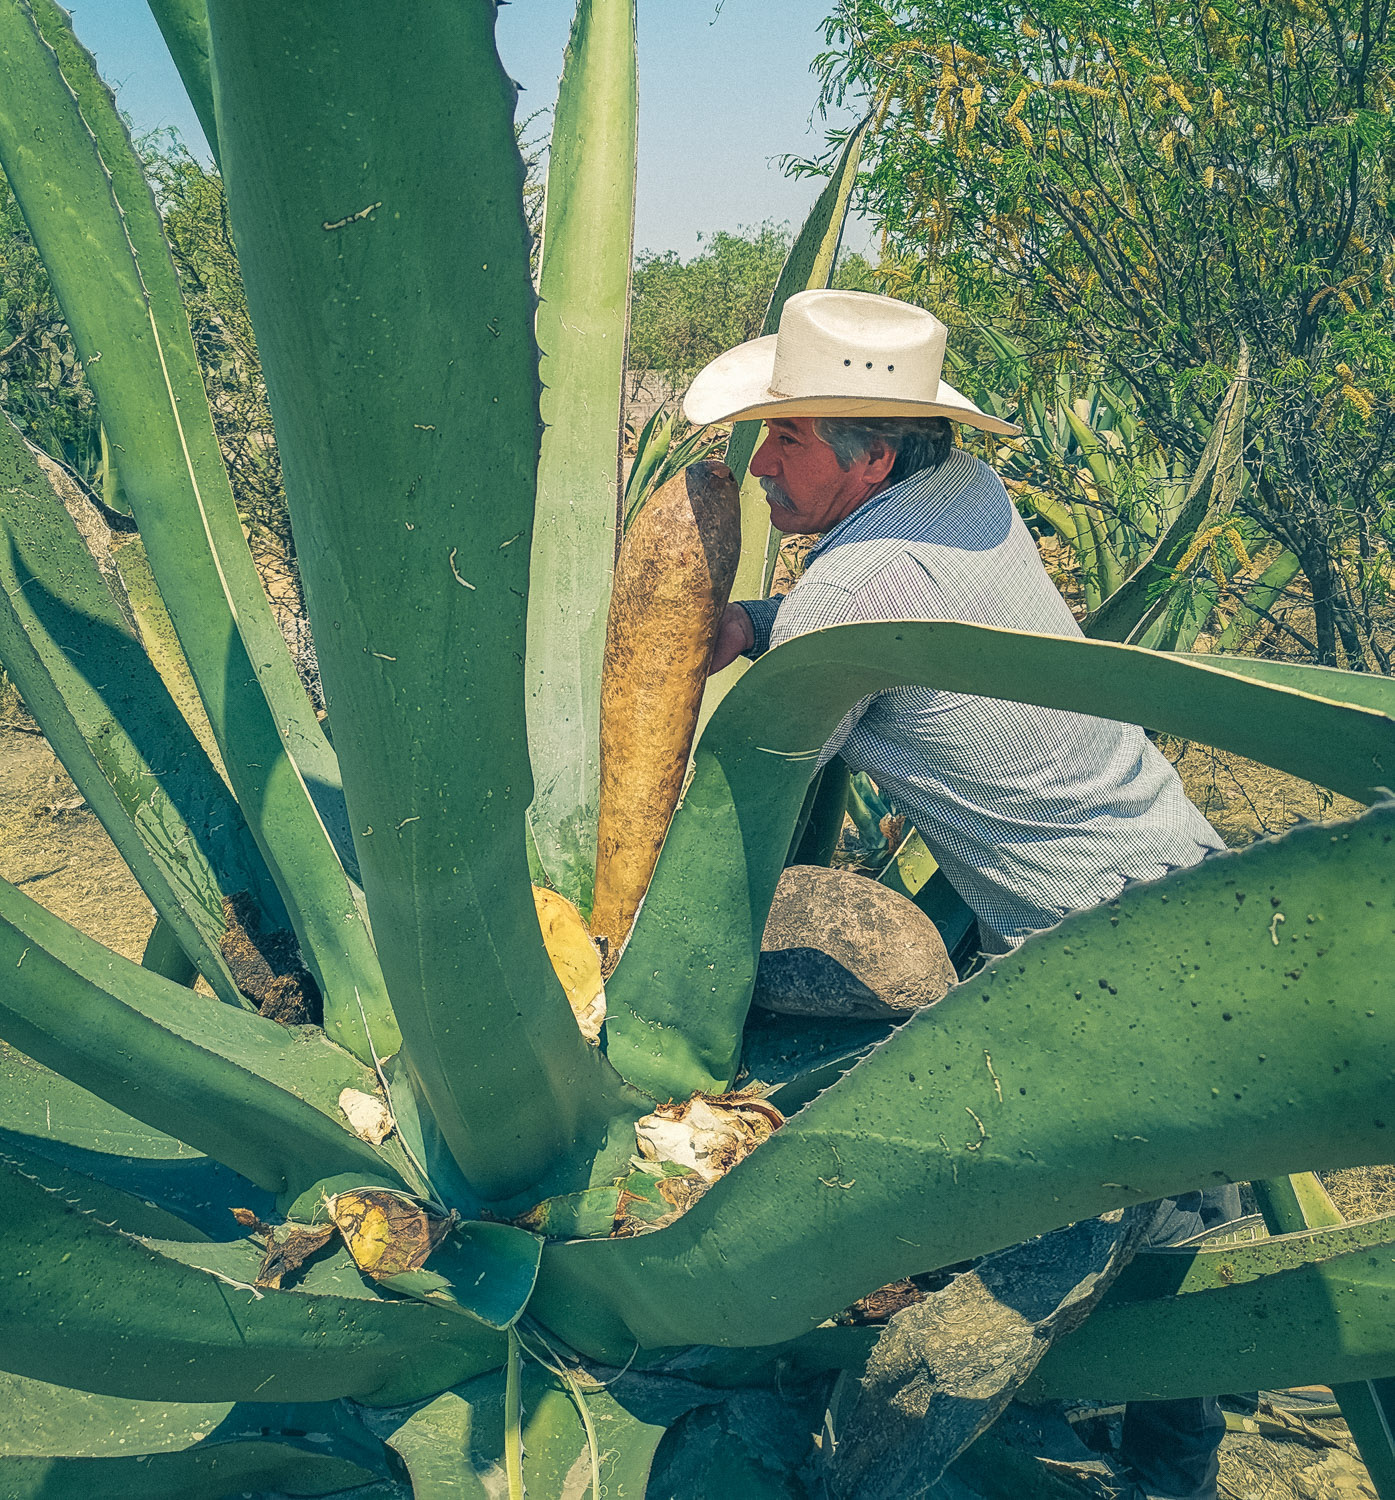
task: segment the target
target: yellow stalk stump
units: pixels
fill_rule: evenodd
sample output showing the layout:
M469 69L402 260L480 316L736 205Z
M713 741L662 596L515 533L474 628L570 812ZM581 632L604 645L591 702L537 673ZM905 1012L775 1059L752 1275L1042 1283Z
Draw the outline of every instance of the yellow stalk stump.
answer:
M740 493L726 465L712 460L693 465L663 486L645 505L626 534L618 558L608 619L602 691L598 852L592 918L592 933L608 942L612 961L626 938L652 873L683 783L713 646L734 579L740 552Z

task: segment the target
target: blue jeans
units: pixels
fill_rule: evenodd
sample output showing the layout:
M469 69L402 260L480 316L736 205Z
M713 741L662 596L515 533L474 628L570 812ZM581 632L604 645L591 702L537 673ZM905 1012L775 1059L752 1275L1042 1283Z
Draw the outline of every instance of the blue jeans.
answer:
M1175 1500L1216 1500L1219 1464L1218 1449L1225 1430L1224 1417L1214 1396L1130 1403L1125 1408L1120 1457L1133 1471L1147 1492ZM1157 1214L1144 1242L1145 1248L1176 1245L1210 1228L1241 1217L1240 1189L1235 1183L1221 1188L1185 1194L1158 1202Z

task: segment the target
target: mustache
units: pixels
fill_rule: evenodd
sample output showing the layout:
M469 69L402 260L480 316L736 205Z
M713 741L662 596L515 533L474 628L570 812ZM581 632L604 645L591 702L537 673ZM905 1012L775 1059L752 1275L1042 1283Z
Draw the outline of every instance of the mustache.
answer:
M768 500L781 508L791 511L795 509L788 495L777 482L770 478L760 477L759 481Z

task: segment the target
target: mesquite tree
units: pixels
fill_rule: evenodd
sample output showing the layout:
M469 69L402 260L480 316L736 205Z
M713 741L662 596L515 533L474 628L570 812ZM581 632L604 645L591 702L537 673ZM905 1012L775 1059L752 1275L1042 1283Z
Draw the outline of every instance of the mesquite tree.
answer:
M1395 164L1395 41L1389 3L1314 5L1305 0L1169 0L1159 5L1119 0L1087 10L1063 0L1002 0L987 7L916 0L841 1L825 26L832 49L820 60L830 90L873 94L877 123L870 145L865 201L884 233L895 275L922 293L947 284L978 318L1025 325L1045 364L1083 362L1134 392L1149 430L1190 461L1201 452L1211 411L1244 342L1251 354L1252 480L1239 507L1299 558L1312 591L1319 661L1390 670L1385 570L1373 560L1392 540L1390 497L1395 461L1395 341L1391 340L1395 234L1389 207Z

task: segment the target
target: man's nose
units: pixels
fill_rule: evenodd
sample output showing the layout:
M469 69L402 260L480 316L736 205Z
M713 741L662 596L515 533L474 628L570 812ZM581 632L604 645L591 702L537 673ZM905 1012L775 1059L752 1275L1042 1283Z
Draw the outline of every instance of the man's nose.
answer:
M758 477L775 477L778 472L778 464L774 457L772 438L768 432L758 447L750 462L749 471Z

